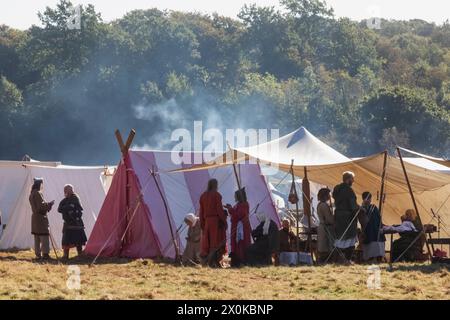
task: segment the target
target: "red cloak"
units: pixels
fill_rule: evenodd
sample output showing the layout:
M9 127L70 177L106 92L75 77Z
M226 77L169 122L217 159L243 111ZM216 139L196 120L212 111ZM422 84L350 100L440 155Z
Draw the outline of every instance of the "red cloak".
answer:
M251 243L251 227L249 219L249 205L247 201L242 203L238 203L232 208L228 210L230 214L231 218L231 252L241 261L245 261L245 252L248 247ZM240 221L242 221L243 227L243 239L237 241L237 226Z

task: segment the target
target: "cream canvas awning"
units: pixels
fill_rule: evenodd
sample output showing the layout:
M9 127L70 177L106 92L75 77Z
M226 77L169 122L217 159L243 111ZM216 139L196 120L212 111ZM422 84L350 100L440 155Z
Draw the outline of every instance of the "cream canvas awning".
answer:
M208 163L200 164L177 171L192 171L224 166L235 163L248 162L257 162L261 164L273 166L285 172L289 172L293 161L294 174L302 178L306 167L309 180L327 186L331 189L342 180L342 172L347 171L353 171L356 176L353 188L358 195L365 191L372 192L374 202L378 203L380 196L381 182L385 153L380 153L367 157L354 160L346 157L324 143L302 127L294 132L275 140L262 144L245 148L231 149L214 160ZM431 212L431 208L440 215L448 230L442 230L449 235L450 227L450 175L409 163L405 161L405 167L417 202L420 215L424 224L431 223L438 224ZM408 209L413 208L412 202L400 160L392 156L387 156L385 188L385 199L383 211L383 223L388 224L400 223L400 217Z

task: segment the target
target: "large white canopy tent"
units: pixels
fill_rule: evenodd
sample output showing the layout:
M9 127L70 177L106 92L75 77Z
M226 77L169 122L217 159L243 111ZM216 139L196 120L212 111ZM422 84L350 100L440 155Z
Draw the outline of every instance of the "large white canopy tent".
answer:
M44 196L47 201L56 200L55 207L48 213L51 231L58 249L61 244L63 222L61 214L57 212L57 205L63 197L63 188L65 184L72 184L80 197L84 208L84 220L87 236L91 231L106 194L105 189L109 179L105 174L105 167L81 167L61 165L57 162L28 162L0 161L0 209L2 213L2 233L0 233L0 249L27 249L32 247L33 243L31 232L31 211L28 198L34 176L44 178Z
M309 180L331 188L342 181L342 172L347 171L353 171L356 175L354 190L358 195L367 190L374 195L374 200L378 200L380 197L385 156L386 162L384 199L383 214L383 222L387 224L399 223L400 217L406 209L413 208L413 205L400 160L384 152L367 157L353 160L344 156L315 137L307 130L302 127L297 130L278 139L262 144L244 148L231 149L211 162L189 168L186 170L199 170L212 167L218 167L243 162L257 162L275 167L282 171L290 172L292 162L295 176L303 177L306 168ZM445 225L450 226L450 175L418 166L405 161L405 166L423 223L436 223L431 209L440 215ZM446 230L447 235L450 230Z

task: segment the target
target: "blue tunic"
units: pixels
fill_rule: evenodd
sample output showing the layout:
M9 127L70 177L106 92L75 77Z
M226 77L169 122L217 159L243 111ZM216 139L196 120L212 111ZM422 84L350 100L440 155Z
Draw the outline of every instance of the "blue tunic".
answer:
M386 240L384 234L380 234L381 222L381 216L379 210L375 205L371 204L371 205L362 207L366 210L367 220L367 224L364 230L364 244L368 244L372 242L383 242Z

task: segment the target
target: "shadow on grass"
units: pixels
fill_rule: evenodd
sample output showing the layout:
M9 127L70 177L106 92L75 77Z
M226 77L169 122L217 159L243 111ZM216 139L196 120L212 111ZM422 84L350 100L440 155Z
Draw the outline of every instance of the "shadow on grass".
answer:
M444 270L449 271L450 271L450 265L448 264L437 263L429 264L404 263L400 263L402 264L393 264L391 269L388 265L387 270L388 271L392 272L399 271L404 271L408 272L413 271L420 272L426 274L431 274L440 272Z
M29 262L39 264L47 264L56 265L60 264L67 265L75 264L78 265L91 265L95 257L85 255L79 256L73 256L66 260L62 259L63 253L58 251L58 258L57 260L53 251L49 254L53 257L49 260L41 260L34 258L33 254L27 249L9 249L7 250L0 250L0 262L5 261L3 262L10 261ZM121 257L99 257L95 263L96 265L111 264L126 264L136 260L136 259L125 258Z

